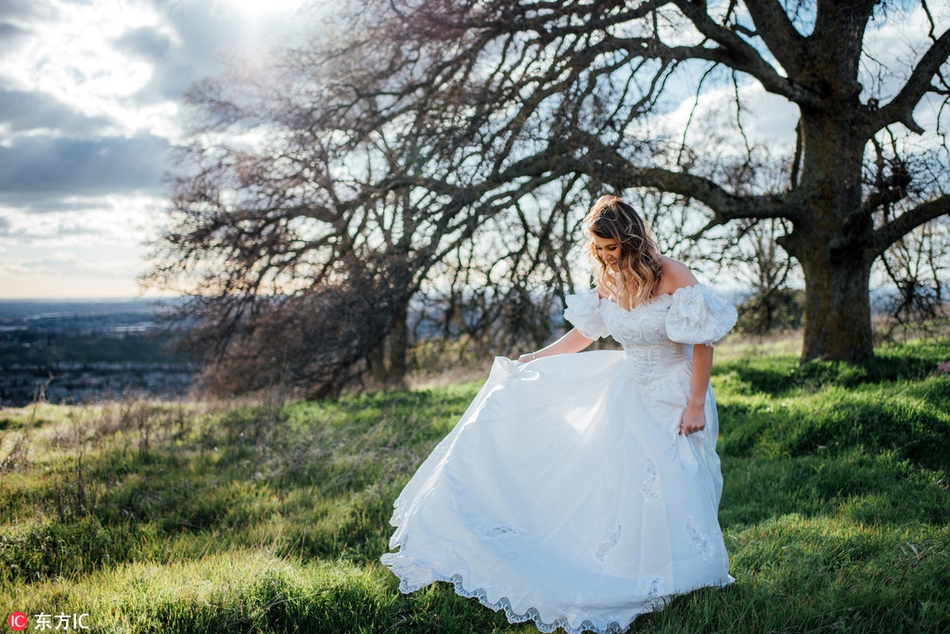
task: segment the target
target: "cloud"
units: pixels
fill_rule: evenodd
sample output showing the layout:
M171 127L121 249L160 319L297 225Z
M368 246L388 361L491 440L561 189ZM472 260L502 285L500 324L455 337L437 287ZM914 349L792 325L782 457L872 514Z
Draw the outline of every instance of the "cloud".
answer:
M135 54L150 60L162 60L166 58L172 45L170 36L151 27L139 27L128 32L118 38L115 42L118 49Z
M261 19L252 25L238 10L217 0L192 0L186 3L151 0L127 1L111 7L97 3L78 4L62 0L0 1L0 22L30 44L11 54L0 55L0 200L18 201L33 210L58 209L63 192L90 194L139 190L158 191L167 166L169 144L184 136L179 106L184 92L195 79L221 73L223 58L238 54L253 55L256 45L267 46L277 43L271 34L288 27L291 17Z
M12 191L0 194L0 203L6 205L8 210L15 209L25 214L51 214L65 212L79 212L99 210L103 207L104 196L77 196L58 194L50 194L46 192Z
M43 3L35 0L4 0L0 5L0 20L5 21L14 21L34 18L44 13L43 7Z
M170 43L173 36L169 28L162 23L162 15L142 0L113 3L79 3L62 0L34 0L35 9L10 18L8 23L29 34L20 37L28 42L5 52L0 58L0 84L10 93L29 93L50 99L82 117L109 120L114 129L100 134L130 136L145 133L155 133L156 121L167 119L174 115L174 104L160 104L146 109L128 99L148 84L160 59L153 55L161 51L163 35ZM65 135L54 126L62 116L60 111L47 112L53 120L37 127L52 129L51 135ZM34 125L44 110L34 117ZM7 118L1 110L0 117Z
M134 295L134 276L141 266L141 243L153 230L153 210L165 206L163 176L169 165L171 144L183 138L185 127L180 107L184 91L197 79L222 73L222 60L238 54L254 58L270 47L290 45L295 31L302 36L301 17L285 9L304 0L267 0L236 2L229 0L0 0L0 254L0 296Z
M96 140L57 139L46 137L29 137L21 139L10 147L0 147L0 199L7 194L44 192L52 194L65 192L82 193L105 193L158 188L165 170L167 154L171 146L166 140L150 135L128 138L107 138Z
M12 24L6 23L0 23L0 54L6 53L17 48L28 39L32 32Z
M34 0L2 0L0 4L0 56L7 54L18 49L29 41L35 34L34 30L25 25L41 15L40 4Z
M90 197L68 196L60 199L61 210L40 214L18 207L0 207L0 297L22 297L135 296L138 291L134 277L142 268L142 243L145 238L150 210L161 204L161 199L140 194Z
M26 205L0 206L0 248L11 248L29 246L58 252L71 245L93 243L102 245L136 245L146 238L153 212L164 205L162 198L141 193L124 195L88 196L63 196L55 202L49 199L43 200L46 207L41 213Z
M682 99L676 108L649 120L650 129L642 133L655 135L664 134L678 142L684 130L688 130L687 145L706 151L715 151L717 156L744 156L744 141L738 129L734 87L729 84L706 89L696 105L693 96L681 94ZM742 127L750 144L766 148L774 157L791 151L794 146L795 128L798 118L798 107L784 98L769 93L758 83L748 81L739 87Z
M41 131L50 136L69 136L75 138L96 138L115 129L115 122L105 116L91 117L76 112L69 104L63 103L49 95L37 92L9 91L0 89L0 118L5 124L7 136L19 137L18 133Z

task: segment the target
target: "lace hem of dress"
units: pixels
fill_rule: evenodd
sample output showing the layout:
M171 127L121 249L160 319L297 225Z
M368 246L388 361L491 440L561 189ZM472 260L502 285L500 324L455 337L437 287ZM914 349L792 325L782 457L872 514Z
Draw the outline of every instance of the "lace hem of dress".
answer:
M463 578L459 573L447 578L437 576L434 581L443 581L452 584L456 594L463 597L476 599L484 606L496 611L504 611L508 623L520 623L531 621L539 631L547 634L562 628L567 634L580 634L584 632L593 632L597 634L621 634L627 631L635 618L644 613L662 610L674 595L662 596L651 595L647 597L652 603L648 605L644 604L630 613L630 622L623 627L618 621L610 621L602 628L597 626L589 619L585 619L576 627L572 626L566 616L558 617L554 622L548 623L543 621L537 608L532 607L522 614L513 611L508 597L501 597L496 603L487 599L487 591L483 589L469 590L465 588ZM408 594L418 589L411 586L403 579L398 587L401 593Z
M488 600L486 591L481 589L466 590L461 575L456 574L445 580L453 585L456 593L461 596L476 599L483 605L495 611L503 610L507 620L511 623L519 623L532 621L540 632L549 633L562 628L567 634L579 634L583 632L595 632L599 634L619 634L626 631L627 627L621 627L619 623L615 621L608 623L604 629L599 628L589 620L585 620L576 628L572 627L565 616L560 617L552 623L545 623L535 607L530 608L523 614L518 614L512 609L508 597L503 597L494 603Z
M572 625L570 619L563 615L550 622L544 622L537 607L531 607L523 613L518 613L513 609L509 598L504 596L493 602L488 597L488 590L481 588L469 589L465 587L465 580L461 574L446 576L430 570L433 574L421 584L413 584L406 578L400 578L399 591L404 594L409 594L438 581L450 583L458 596L476 599L484 606L496 611L504 611L507 620L511 623L521 623L531 621L539 631L546 634L562 628L567 634L580 634L584 632L593 632L597 634L621 634L627 631L635 618L642 614L662 610L677 595L673 594L662 595L657 592L660 579L654 579L644 601L626 607L623 619L627 624L622 624L616 619L608 621L600 627L592 619L586 618L576 625Z
M384 565L391 569L400 580L399 591L403 594L409 594L435 582L446 582L451 584L456 594L463 597L477 599L482 605L495 611L504 611L508 623L520 623L531 621L539 631L547 634L562 628L567 634L581 634L585 632L593 632L597 634L624 634L639 615L662 610L680 593L662 593L659 587L663 579L657 577L652 579L647 594L641 602L627 606L623 618L627 622L623 625L616 619L608 621L601 627L588 618L583 620L576 626L572 625L569 618L563 615L550 622L544 622L537 607L531 607L523 613L515 612L508 597L503 596L494 602L488 599L488 591L483 588L467 589L462 574L456 573L448 576L435 572L430 566L422 565L430 573L422 583L412 584L408 579L396 573L397 563L384 561ZM734 583L735 579L729 574L725 578L703 587L725 587ZM402 553L388 553L388 557L399 557Z

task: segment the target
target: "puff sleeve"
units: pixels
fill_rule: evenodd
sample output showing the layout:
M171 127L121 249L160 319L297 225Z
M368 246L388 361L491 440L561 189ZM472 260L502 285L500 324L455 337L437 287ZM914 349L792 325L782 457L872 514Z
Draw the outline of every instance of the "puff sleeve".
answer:
M694 286L678 288L673 294L671 306L666 319L667 336L673 341L689 344L701 344L712 345L723 337L733 328L737 320L737 309L728 301L718 295L705 285L698 284Z
M607 336L609 333L600 312L600 298L596 291L592 289L575 295L566 295L565 300L567 307L564 312L564 319L569 322L584 336L590 339L597 339Z

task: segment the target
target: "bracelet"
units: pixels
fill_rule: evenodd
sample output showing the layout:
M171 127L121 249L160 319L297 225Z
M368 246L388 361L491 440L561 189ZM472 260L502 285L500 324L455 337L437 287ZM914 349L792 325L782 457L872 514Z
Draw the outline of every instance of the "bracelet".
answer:
M537 356L536 357L536 352L533 352L531 355L531 357L532 361L536 360Z

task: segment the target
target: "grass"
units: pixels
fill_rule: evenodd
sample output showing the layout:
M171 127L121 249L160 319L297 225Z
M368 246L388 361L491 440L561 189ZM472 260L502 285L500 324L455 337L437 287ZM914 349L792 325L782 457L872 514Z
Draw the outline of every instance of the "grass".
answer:
M532 632L532 625L508 625L503 616L457 596L443 583L409 595L399 595L395 578L377 562L388 545L390 505L415 468L453 425L479 387L477 382L434 388L347 396L339 401L263 405L121 402L82 407L38 406L0 412L0 612L89 614L84 623L101 632ZM950 341L883 346L875 360L862 364L814 362L803 367L781 348L751 353L725 348L712 375L721 417L724 488L720 517L737 583L723 590L702 590L675 599L665 610L636 619L633 632L945 632L950 630L950 600L945 589L950 566L950 378L933 374L936 363L950 359Z

